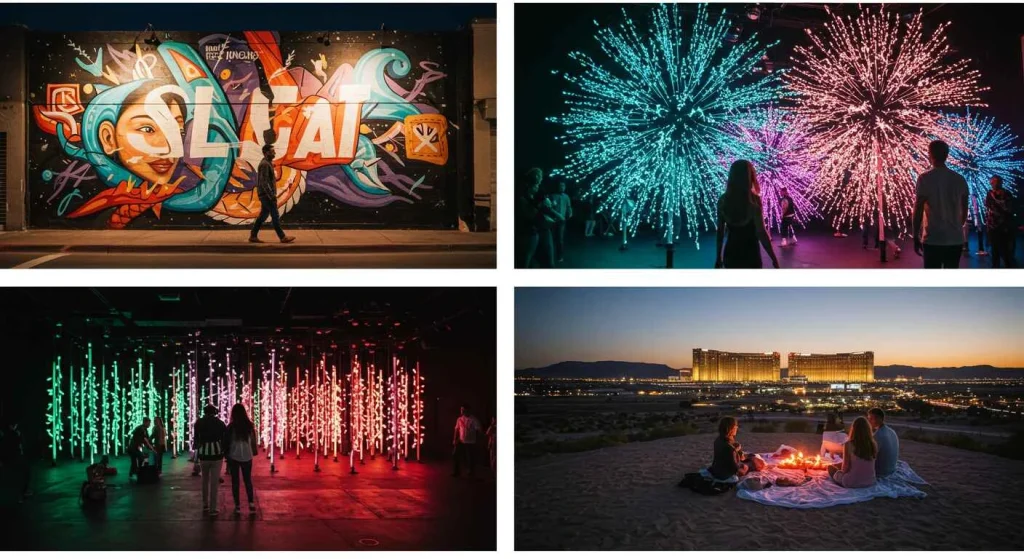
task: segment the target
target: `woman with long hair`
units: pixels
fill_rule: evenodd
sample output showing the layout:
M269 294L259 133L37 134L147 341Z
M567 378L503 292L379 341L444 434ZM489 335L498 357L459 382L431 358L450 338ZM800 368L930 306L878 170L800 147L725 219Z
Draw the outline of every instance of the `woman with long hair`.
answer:
M871 430L870 424L865 417L858 417L853 423L849 432L849 437L844 446L842 469L829 466L829 474L836 483L847 488L859 488L870 487L876 483L875 468L875 463L878 453L878 447Z
M239 473L244 480L250 514L256 514L252 477L252 461L258 450L254 425L248 416L245 408L241 403L233 405L230 422L227 428L225 444L226 454L229 471L232 479L232 493L234 501L234 511L236 515L240 514L240 498L239 494L240 486Z
M736 417L726 416L719 421L718 430L719 436L715 439L713 449L713 464L707 469L715 479L727 479L734 475L742 476L753 470L758 470L754 456L745 454L736 438L739 427Z
M154 417L154 427L151 438L154 449L155 466L158 473L162 473L162 468L163 456L167 448L167 434L161 417Z
M749 161L737 160L731 165L725 192L718 201L716 252L716 268L761 268L762 265L758 243L769 256L775 269L780 267L764 224L763 211L755 169Z

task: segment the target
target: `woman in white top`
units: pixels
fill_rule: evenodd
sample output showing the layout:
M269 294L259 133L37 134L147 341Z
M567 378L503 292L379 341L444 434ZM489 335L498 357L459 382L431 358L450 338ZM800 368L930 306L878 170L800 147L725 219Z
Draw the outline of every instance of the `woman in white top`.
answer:
M240 486L239 473L244 480L250 514L256 513L252 480L252 461L258 450L254 426L242 404L235 404L232 409L224 445L229 470L232 480L232 493L234 501L234 511L236 515L240 514L240 498L239 494Z

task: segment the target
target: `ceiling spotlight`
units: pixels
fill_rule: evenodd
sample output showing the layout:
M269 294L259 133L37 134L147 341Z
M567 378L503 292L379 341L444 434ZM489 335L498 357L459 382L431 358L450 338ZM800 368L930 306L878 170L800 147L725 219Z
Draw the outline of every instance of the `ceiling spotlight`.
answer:
M762 9L759 5L755 4L748 7L746 11L747 18L752 21L758 21L763 13Z

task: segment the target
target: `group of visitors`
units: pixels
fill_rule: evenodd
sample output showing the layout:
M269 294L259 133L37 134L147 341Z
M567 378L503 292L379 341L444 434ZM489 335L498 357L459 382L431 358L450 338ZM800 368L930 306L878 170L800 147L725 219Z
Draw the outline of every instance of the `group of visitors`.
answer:
M972 213L968 207L970 190L963 176L945 166L949 151L949 145L939 139L929 143L928 154L931 168L918 177L913 216L913 235L915 251L924 258L924 268L957 268L967 244L967 224ZM726 188L718 204L716 268L760 268L762 264L759 244L776 268L780 267L764 224L763 207L755 169L749 161L738 160L730 168ZM991 188L985 198L983 218L992 250L992 267L1016 267L1012 196L1003 188L1001 176L992 176L989 181ZM797 242L791 225L796 215L793 200L783 188L781 194L783 247ZM975 200L975 225L981 230L982 214ZM889 234L886 241L898 258L900 250ZM866 249L871 228L865 225L863 242ZM984 235L979 235L980 255L984 255Z
M913 210L912 231L915 252L922 257L924 268L958 268L963 253L968 250L969 227L972 223L978 236L978 256L987 256L986 244L991 245L991 267L1016 267L1016 233L1012 195L1003 186L1003 178L997 175L989 178L990 189L982 201L972 195L964 177L946 166L950 146L943 141L935 140L928 145L928 157L931 168L918 176ZM737 159L730 167L725 189L717 204L716 268L762 268L762 249L775 269L780 265L765 224L761 190L753 163ZM543 190L543 171L534 167L527 172L517 199L516 216L521 237L517 242L518 267L553 267L564 258L566 222L572 217L572 199L567 195L564 181ZM624 200L617 215L600 215L592 204L585 209L585 236L595 236L595 227L602 217L608 222L601 235L615 235L616 225L623 236L621 250L627 248L626 219L633 201ZM780 188L778 201L781 212L781 247L797 245L795 232L796 206L787 188ZM899 258L901 252L893 231L886 229L883 242L877 228L885 225L875 223L862 226L863 246L867 250L870 238L874 236L876 250L884 241L895 258ZM673 241L663 236L660 245ZM834 236L845 237L837 228Z
M469 477L473 477L477 460L477 438L479 433L484 433L481 424L477 418L471 414L469 406L464 404L460 409L460 414L456 421L453 436L453 464L452 477L458 477L463 466L468 470ZM491 422L486 432L490 469L496 472L496 438L497 434L496 419L492 418Z
M210 404L205 407L203 417L195 423L193 446L196 462L202 477L203 514L218 516L218 488L223 463L226 459L231 478L235 514L240 514L240 481L244 481L250 514L254 514L256 510L253 491L252 475L252 461L258 450L255 428L243 404L235 404L231 411L230 423L226 425L217 417L218 409ZM129 479L137 478L142 467L148 464L150 452L154 458L152 465L158 474L162 473L163 455L167 449L167 434L160 418L155 418L155 426L151 434L149 430L151 423L150 418L144 418L142 424L133 430L128 452L131 459ZM93 470L86 470L89 480L93 478ZM105 455L101 464L106 465Z
M567 223L573 216L573 206L564 181L550 183L547 188L543 188L544 177L542 169L534 168L528 171L518 193L516 207L517 230L522 236L521 240L522 244L516 253L520 258L517 267L537 267L552 268L564 261L565 236Z
M899 453L899 442L896 432L885 424L885 412L878 408L872 408L866 415L855 419L848 431L848 439L843 447L841 467L829 466L828 471L830 478L845 488L860 488L872 486L880 479L892 475L897 469ZM755 455L745 453L736 438L739 428L738 421L733 417L723 417L719 422L718 435L713 444L713 461L708 471L715 479L724 480L736 476L741 477L752 471L761 470L764 464L759 464L760 458Z

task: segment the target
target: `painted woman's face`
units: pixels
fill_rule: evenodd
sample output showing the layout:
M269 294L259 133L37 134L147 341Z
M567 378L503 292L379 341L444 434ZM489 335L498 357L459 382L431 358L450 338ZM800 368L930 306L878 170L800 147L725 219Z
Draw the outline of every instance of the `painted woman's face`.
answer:
M171 180L181 155L181 137L184 126L184 116L179 105L175 103L169 103L154 115L148 111L146 105L140 103L129 106L125 109L115 125L105 122L100 125L99 135L104 151L107 155L116 155L122 165L130 172L146 181L152 186L159 184L168 184ZM165 119L169 121L162 126L153 117L160 118L159 113L163 113ZM170 128L179 137L170 139L165 132Z

